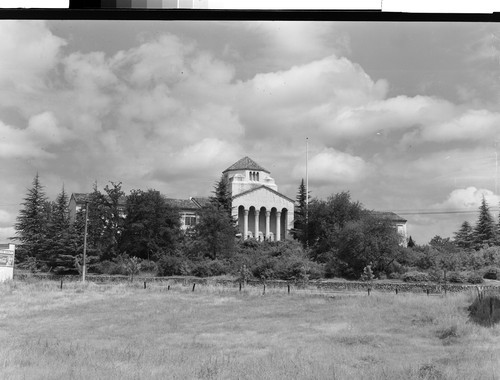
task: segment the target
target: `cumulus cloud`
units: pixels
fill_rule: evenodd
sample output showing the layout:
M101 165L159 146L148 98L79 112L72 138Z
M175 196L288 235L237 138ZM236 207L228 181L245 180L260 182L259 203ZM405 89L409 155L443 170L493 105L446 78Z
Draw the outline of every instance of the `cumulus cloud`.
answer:
M362 158L338 151L331 148L327 148L311 157L308 162L308 172L310 180L318 185L333 184L343 184L356 182L368 175L370 171L370 165L363 160ZM305 172L305 163L294 166L293 173L296 178L302 178Z
M10 238L15 236L15 231L14 227L0 227L0 241L3 242L8 242Z
M54 154L50 152L51 148L61 144L71 137L71 132L59 125L54 115L50 112L45 112L31 117L26 128L22 129L8 125L0 121L0 157L7 158L55 158Z
M460 189L456 189L451 192L446 200L433 206L433 207L438 209L459 210L467 209L472 210L477 210L481 204L483 197L490 207L497 207L500 201L500 197L489 190L485 189L479 189L473 186Z
M10 214L7 211L3 210L0 209L0 225L5 225L12 222Z
M43 85L47 73L54 68L58 61L58 57L61 47L65 45L65 41L51 33L47 27L45 22L39 21L29 21L3 20L0 24L0 35L4 37L0 39L0 79L0 83L4 91L9 90L16 90L31 91Z

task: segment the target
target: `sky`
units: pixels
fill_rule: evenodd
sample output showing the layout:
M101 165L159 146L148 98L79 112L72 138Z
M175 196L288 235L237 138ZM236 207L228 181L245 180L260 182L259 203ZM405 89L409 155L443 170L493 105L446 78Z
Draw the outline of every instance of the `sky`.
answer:
M451 237L465 219L474 224L483 195L497 219L500 199L496 160L500 131L500 25L493 23L368 22L194 21L32 21L0 20L0 177L0 243L15 234L13 227L24 197L37 172L49 198L53 200L63 187L67 193L91 191L94 182L101 191L110 182L121 182L126 193L133 189L157 189L168 197L209 196L222 171L246 155L271 172L281 192L294 199L301 180L305 175L307 137L310 196L322 199L344 190L370 210L393 211L408 219L408 233L419 244L425 244L434 236Z

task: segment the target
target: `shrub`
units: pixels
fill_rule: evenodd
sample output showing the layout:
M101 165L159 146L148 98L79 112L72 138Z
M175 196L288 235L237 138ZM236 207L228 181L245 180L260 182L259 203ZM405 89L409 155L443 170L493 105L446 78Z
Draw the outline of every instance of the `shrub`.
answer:
M390 273L389 273L387 277L389 278L387 279L400 279L402 278L402 274L396 272L392 272Z
M447 275L447 281L451 283L464 283L467 281L466 277L463 273L457 272L449 272Z
M104 260L104 261L94 264L92 269L99 274L114 275L126 275L127 273L126 267L123 264L123 262L117 262L108 260Z
M428 274L424 272L411 271L413 272L408 272L404 274L403 274L402 278L404 282L428 282L430 279Z
M218 276L223 275L228 273L228 269L226 263L220 260L205 260L199 262L195 264L191 272L194 276L201 277L205 277Z
M479 284L484 282L484 280L481 274L476 272L469 272L467 276L467 282L471 284Z
M170 256L164 255L166 256L161 257L157 264L158 268L158 276L165 276L184 275L182 268L183 268L183 264L184 260L179 257L175 256Z
M474 322L481 325L486 326L491 326L499 322L500 322L500 296L491 294L493 295L486 295L483 297L477 297L472 304L468 307L469 313L469 318Z
M436 282L441 282L443 279L443 271L439 269L434 268L430 268L428 272L429 278L431 281Z
M147 260L142 260L140 264L140 270L144 272L153 272L153 273L157 272L158 268L157 264L153 261Z
M500 268L492 266L487 268L484 271L483 278L487 279L496 280L500 280Z

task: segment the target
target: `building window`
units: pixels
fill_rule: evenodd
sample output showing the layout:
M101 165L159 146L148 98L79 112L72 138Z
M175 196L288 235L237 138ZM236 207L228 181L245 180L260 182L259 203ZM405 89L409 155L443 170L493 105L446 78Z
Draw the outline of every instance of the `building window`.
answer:
M196 224L196 216L185 216L184 220L184 224L187 226L195 226Z

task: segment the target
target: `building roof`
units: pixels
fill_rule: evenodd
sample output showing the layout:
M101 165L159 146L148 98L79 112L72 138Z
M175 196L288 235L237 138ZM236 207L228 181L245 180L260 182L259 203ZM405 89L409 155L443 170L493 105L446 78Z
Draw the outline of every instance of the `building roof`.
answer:
M72 193L71 198L75 198L76 204L82 204L86 202L91 193ZM127 196L121 196L118 200L118 205L123 206L125 206L127 200ZM110 198L110 197L106 195L105 197L109 202Z
M405 223L407 222L407 219L405 219L393 212L381 211L370 211L371 214L375 216L388 219L394 222L398 222Z
M209 198L205 198L201 197L195 198L192 197L188 199L180 199L166 198L167 203L171 206L178 208L182 210L195 210L199 209L203 207L207 204L209 203Z
M258 164L250 158L246 156L235 163L229 167L225 170L222 172L224 173L228 171L239 170L254 170L261 171L265 172L269 174L270 172Z
M290 198L267 186L263 185L256 187L245 191L236 195L232 198L233 200L239 197L250 193L260 189L263 188L274 193L275 194L293 203L295 203L294 200L290 199Z
M72 193L71 197L75 199L76 203L84 203L86 200L89 194L87 193Z

